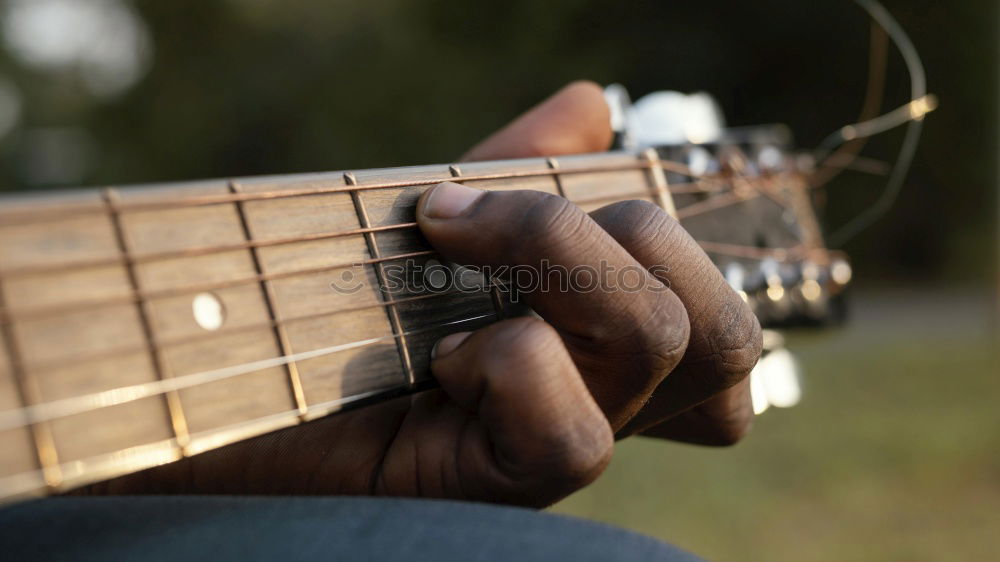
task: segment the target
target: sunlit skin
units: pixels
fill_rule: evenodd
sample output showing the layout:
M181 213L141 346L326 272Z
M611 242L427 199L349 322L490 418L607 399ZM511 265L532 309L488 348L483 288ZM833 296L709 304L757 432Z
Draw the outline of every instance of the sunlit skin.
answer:
M618 203L587 214L560 198L534 191L480 192L451 183L429 189L418 203L417 218L424 236L445 258L460 263L482 265L534 265L544 260L567 267L604 262L616 267L638 266L654 270L640 291L528 293L524 298L541 317L508 319L472 333L453 334L438 342L431 366L441 388L316 421L88 488L89 493L370 494L449 498L544 507L595 480L608 464L616 439L637 434L709 445L732 445L746 434L752 419L748 374L761 353L761 331L753 314L689 235L657 206L637 201ZM574 82L471 149L464 159L481 160L606 151L611 141L607 110L599 86L589 82Z

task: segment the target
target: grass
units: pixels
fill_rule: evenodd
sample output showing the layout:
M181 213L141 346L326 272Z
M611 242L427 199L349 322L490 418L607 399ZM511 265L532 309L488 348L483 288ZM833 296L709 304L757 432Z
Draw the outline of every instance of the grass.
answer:
M989 330L990 298L982 293L919 293L905 294L866 294L854 300L855 316L847 327L828 332L788 333L788 345L799 357L805 374L803 403L788 410L770 410L758 418L749 439L731 449L709 449L638 438L620 443L610 468L595 484L554 506L553 511L599 520L655 536L713 560L990 560L1000 552L1000 364L995 349L998 340Z

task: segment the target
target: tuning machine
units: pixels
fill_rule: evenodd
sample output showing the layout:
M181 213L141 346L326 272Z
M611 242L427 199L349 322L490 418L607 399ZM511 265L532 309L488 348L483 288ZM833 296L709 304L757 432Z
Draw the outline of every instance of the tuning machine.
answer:
M633 103L626 89L621 84L612 84L605 88L605 97L610 110L612 127L618 148L630 149L712 143L721 140L724 129L724 120L719 106L709 94L702 92L689 94L673 91L661 91L650 93Z

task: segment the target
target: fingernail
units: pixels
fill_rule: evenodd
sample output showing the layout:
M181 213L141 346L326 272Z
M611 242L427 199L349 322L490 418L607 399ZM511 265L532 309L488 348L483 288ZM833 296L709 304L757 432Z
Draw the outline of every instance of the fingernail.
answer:
M438 341L432 349L431 352L431 359L435 359L447 355L452 352L473 333L471 332L460 332L446 336Z
M426 217L443 219L454 218L460 215L474 203L479 197L483 195L484 191L468 187L452 182L444 182L434 187L424 204L423 213Z

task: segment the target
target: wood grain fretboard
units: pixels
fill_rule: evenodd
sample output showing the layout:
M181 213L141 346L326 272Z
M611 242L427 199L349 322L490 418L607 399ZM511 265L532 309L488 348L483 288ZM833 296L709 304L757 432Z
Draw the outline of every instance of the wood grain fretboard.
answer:
M57 196L0 199L0 485L0 498L62 490L163 463L338 411L349 405L413 391L428 385L429 347L446 333L477 328L503 316L503 301L494 293L423 293L384 288L386 268L406 260L437 259L414 224L414 204L424 189L448 179L491 190L532 189L564 196L588 211L622 199L646 199L673 211L671 191L698 192L704 186L667 185L667 176L684 168L658 159L653 151L523 160L198 182L176 185L66 192ZM192 301L201 294L223 307L223 323L209 330L192 315ZM351 277L366 283L356 292L334 290L331 283Z

